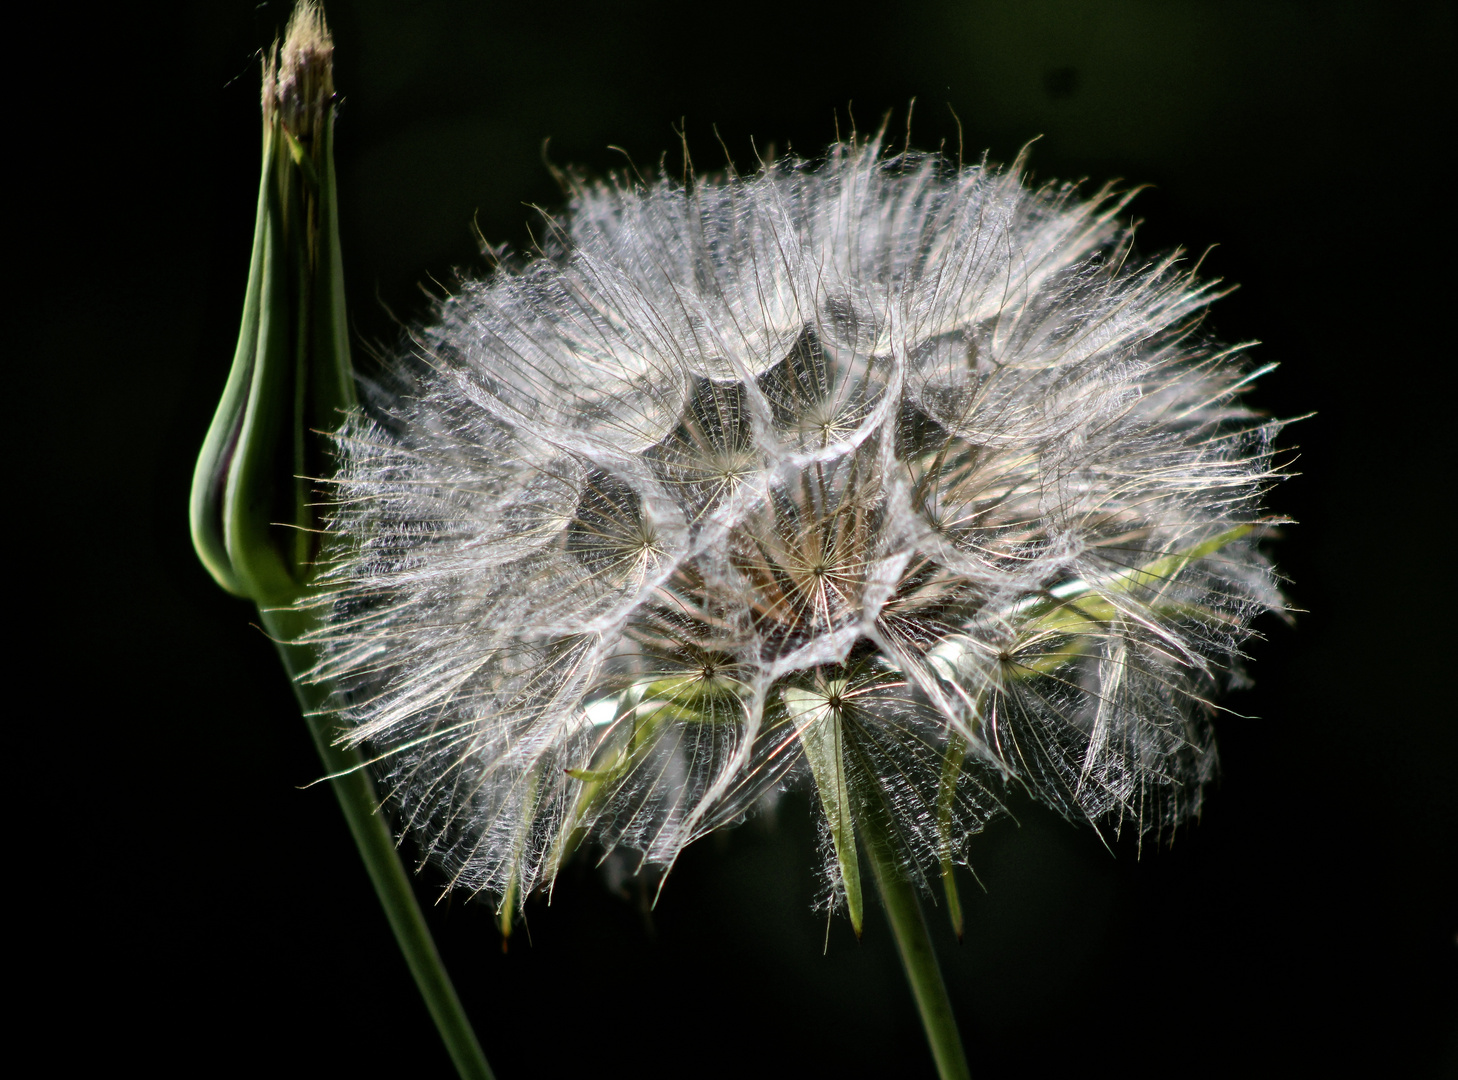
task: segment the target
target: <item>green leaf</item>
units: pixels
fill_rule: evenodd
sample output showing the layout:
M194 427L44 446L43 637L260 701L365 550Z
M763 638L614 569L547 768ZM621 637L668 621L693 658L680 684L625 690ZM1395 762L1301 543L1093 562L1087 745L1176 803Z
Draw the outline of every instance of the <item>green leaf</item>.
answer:
M547 858L548 878L552 879L586 837L587 830L585 823L597 807L598 802L611 790L609 785L625 774L631 764L630 752L637 740L630 735L618 737L616 746L606 752L607 764L596 768L585 767L565 769L566 774L583 784ZM625 718L636 713L646 688L640 685L631 687L619 695L609 730L621 733Z
M1048 634L1086 635L1097 632L1100 625L1114 621L1121 612L1107 597L1127 594L1140 587L1150 588L1170 583L1188 564L1210 555L1252 531L1255 525L1247 524L1234 527L1186 550L1163 556L1148 563L1093 581L1079 581L1060 587L1053 598L1039 600L1031 609L1032 621L1027 625L1031 635ZM1228 621L1227 617L1203 607L1174 601L1154 604L1157 612L1216 621ZM1068 657L1051 655L1048 660L1055 666ZM1067 651L1072 655L1083 650L1071 647Z
M952 857L952 813L957 783L960 777L968 745L965 739L955 731L950 731L938 790L937 803L940 867L950 922L959 942L964 936L964 921L955 879L955 867Z
M510 858L511 866L509 884L502 897L498 912L499 926L502 937L502 950L506 951L516 910L520 903L521 863L535 816L540 793L540 767L531 769L522 782L526 785L520 824L513 839Z
M1151 562L1140 568L1128 570L1114 577L1110 582L1101 584L1101 588L1106 592L1126 592L1138 586L1149 586L1172 579L1181 570L1190 563L1214 553L1234 541L1250 533L1254 527L1251 523L1231 528L1183 552L1173 553Z
M784 702L791 719L799 727L799 737L828 821L839 867L846 892L847 911L857 938L862 934L863 903L852 808L845 767L844 735L840 709L830 706L826 695L790 686L783 693Z

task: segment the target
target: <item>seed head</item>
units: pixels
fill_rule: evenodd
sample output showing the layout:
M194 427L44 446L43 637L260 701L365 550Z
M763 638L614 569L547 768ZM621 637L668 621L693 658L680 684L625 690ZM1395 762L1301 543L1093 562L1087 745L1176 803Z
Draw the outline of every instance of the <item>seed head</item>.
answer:
M874 142L836 145L819 165L781 161L748 178L580 186L545 255L447 297L398 369L398 386L342 429L320 676L335 683L355 741L377 746L408 827L462 887L494 894L508 913L582 842L667 867L687 844L793 783L813 785L825 826L828 881L859 910L853 820L872 802L890 823L907 874L964 861L966 840L997 812L1000 786L1019 785L1069 817L1164 832L1196 808L1214 764L1209 697L1229 677L1253 612L1281 604L1255 540L1275 429L1238 405L1243 365L1200 335L1197 322L1215 292L1169 258L1131 267L1120 197L1022 185L1017 173L916 155L884 156Z

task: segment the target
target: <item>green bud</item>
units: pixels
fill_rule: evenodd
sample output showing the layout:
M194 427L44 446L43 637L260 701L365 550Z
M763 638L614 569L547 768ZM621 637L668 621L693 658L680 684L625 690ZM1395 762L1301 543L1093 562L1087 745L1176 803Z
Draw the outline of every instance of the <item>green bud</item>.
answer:
M324 432L334 429L355 398L347 335L332 148L335 98L332 77L332 41L317 5L300 3L289 22L282 48L276 41L263 72L263 162L252 256L238 343L229 377L196 464L190 504L191 531L198 555L220 586L265 606L286 605L296 598L310 579L316 545L318 513L310 493L310 479L326 472L328 447Z

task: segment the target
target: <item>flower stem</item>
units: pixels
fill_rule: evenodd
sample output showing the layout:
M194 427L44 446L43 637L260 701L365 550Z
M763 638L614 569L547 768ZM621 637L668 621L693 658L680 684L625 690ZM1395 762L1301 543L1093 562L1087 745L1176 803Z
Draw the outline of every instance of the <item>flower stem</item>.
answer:
M913 993L941 1080L970 1080L970 1073L951 1005L930 938L914 883L907 878L896 860L884 807L874 804L858 823L875 882L882 898L904 968Z
M493 1075L439 955L385 819L377 812L378 798L359 751L335 745L336 732L326 705L327 687L299 678L317 659L311 646L297 643L307 627L307 616L294 609L260 609L264 628L277 645L316 746L359 851L397 941L448 1052L462 1080L493 1080Z

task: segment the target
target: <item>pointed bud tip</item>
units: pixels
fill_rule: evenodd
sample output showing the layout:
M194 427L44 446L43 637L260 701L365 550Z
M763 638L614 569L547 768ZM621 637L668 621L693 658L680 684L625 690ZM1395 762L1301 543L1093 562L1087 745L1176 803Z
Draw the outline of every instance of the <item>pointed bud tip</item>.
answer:
M333 44L321 6L314 0L300 0L292 14L286 29L283 56L286 63L293 57L320 55L327 59L332 52Z
M321 7L313 0L300 0L288 22L282 46L276 41L265 62L262 93L265 116L280 115L285 125L296 138L306 142L320 128L332 105L334 94L332 67L333 42Z

